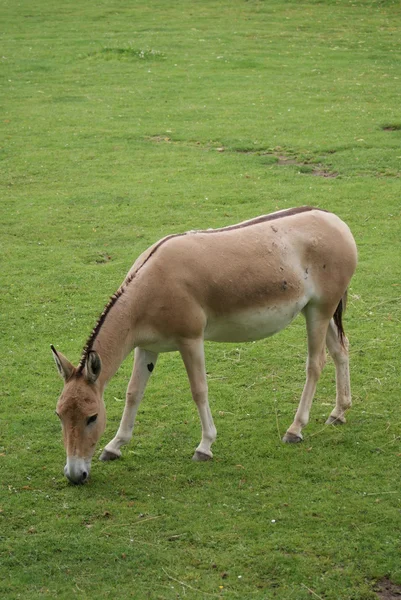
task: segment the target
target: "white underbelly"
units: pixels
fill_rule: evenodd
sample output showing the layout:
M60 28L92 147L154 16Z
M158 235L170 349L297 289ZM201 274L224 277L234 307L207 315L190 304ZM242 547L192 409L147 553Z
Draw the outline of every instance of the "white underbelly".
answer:
M275 334L288 326L304 307L307 303L306 297L284 306L262 307L250 309L239 313L223 316L213 317L209 317L207 323L204 334L204 339L209 341L224 342L233 342L237 343L251 341L265 338Z

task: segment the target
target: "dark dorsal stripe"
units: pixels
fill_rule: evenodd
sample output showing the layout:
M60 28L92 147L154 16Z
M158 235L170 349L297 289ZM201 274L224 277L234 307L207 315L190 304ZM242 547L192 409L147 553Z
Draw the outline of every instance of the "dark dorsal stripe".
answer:
M206 233L221 232L230 231L243 228L286 217L314 210L317 210L323 212L329 212L321 209L309 206L304 206L302 207L289 209L265 215L234 225L221 228L216 230L212 229L203 231L199 231L199 233Z
M83 350L82 356L78 366L77 373L82 374L86 361L88 355L108 314L117 301L127 288L137 274L161 246L171 239L181 237L188 235L220 233L228 232L263 223L315 210L323 212L329 212L322 209L304 205L303 207L293 208L258 217L238 224L217 229L199 230L192 232L188 232L168 235L159 241L136 271L130 275L116 292L110 299L99 318Z

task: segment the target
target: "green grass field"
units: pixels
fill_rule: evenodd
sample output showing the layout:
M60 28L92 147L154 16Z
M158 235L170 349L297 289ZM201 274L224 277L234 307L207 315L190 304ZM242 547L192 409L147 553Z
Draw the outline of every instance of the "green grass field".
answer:
M365 0L175 0L101 0L97 2L1 0L2 27L0 56L2 80L0 329L1 333L0 446L0 598L186 599L375 600L383 579L401 584L400 394L401 318L401 107L401 17L398 1ZM101 463L95 459L118 427L131 366L128 359L107 388L108 427L94 460L90 483L79 487L69 485L63 475L65 455L54 407L62 386L49 350L52 343L75 363L103 307L141 251L165 234L224 225L304 203L334 211L350 225L358 244L360 260L350 291L345 327L351 343L351 371L354 404L344 428L323 426L335 400L334 366L329 360L320 382L303 444L288 447L279 440L293 419L303 385L306 348L303 318L274 338L246 345L206 345L210 399L218 432L213 462L197 464L189 460L200 439L200 424L179 355L162 355L149 385L132 441L119 462Z

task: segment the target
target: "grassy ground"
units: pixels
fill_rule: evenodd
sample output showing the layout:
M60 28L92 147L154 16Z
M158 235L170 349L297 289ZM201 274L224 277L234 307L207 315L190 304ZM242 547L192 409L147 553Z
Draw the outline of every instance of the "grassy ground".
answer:
M204 0L195 2L100 0L96 3L2 0L1 64L2 68L1 226L0 551L0 593L2 598L229 598L366 600L376 598L375 583L385 576L400 584L400 420L399 407L401 331L400 194L401 135L400 88L400 15L397 1ZM354 406L344 428L323 427L334 401L334 369L330 361L322 377L303 445L287 447L279 439L292 420L304 380L305 334L302 319L276 338L241 346L207 345L211 403L219 434L212 464L195 464L189 459L200 438L200 428L182 365L177 355L163 355L150 383L133 440L119 463L94 463L90 484L75 488L63 478L64 452L54 406L61 387L48 346L53 343L75 363L99 314L138 254L162 235L197 228L222 226L274 210L308 203L337 212L353 229L361 261L351 287L345 326L350 338ZM131 365L127 360L107 389L108 427L102 445L115 435Z

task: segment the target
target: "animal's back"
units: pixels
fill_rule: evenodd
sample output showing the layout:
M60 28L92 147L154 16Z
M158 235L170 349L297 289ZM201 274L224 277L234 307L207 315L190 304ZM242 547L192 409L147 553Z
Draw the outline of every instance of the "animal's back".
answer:
M206 304L216 308L221 301L220 295L224 295L225 311L243 301L256 304L279 301L283 296L289 297L302 291L314 277L326 288L331 280L340 286L343 278L345 287L355 268L356 262L356 250L354 241L348 227L334 214L316 210L286 216L284 212L280 219L261 221L253 220L227 228L195 232L170 237L157 243L138 260L136 265L140 265L144 259L143 274L147 278L148 286L152 280L159 287L176 282L195 294Z

